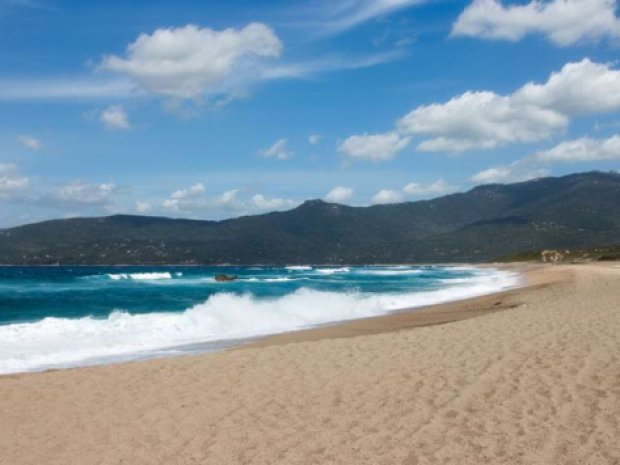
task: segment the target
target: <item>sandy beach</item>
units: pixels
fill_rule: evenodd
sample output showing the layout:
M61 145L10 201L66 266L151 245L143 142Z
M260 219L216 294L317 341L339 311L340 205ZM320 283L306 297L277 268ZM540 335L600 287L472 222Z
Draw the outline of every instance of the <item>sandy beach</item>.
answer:
M0 376L0 463L9 465L172 464L486 464L589 465L620 464L620 266L611 263L572 265L507 265L523 273L528 283L523 288L474 299L333 326L270 337L239 348L217 353L89 368Z

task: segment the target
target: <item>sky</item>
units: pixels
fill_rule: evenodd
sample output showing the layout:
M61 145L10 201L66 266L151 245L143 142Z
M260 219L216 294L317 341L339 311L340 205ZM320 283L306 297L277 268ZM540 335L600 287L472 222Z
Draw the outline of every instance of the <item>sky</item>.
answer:
M420 200L469 189L478 184L515 182L582 171L620 169L620 21L616 0L560 0L507 2L500 0L305 0L149 1L0 0L0 228L55 218L131 214L208 219L219 219L292 208L315 197L352 206Z

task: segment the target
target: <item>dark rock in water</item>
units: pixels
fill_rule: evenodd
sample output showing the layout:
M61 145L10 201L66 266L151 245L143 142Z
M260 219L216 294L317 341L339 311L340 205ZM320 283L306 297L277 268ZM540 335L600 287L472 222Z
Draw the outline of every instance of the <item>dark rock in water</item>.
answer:
M224 274L220 274L215 276L215 280L218 282L225 282L234 281L238 279L238 277Z

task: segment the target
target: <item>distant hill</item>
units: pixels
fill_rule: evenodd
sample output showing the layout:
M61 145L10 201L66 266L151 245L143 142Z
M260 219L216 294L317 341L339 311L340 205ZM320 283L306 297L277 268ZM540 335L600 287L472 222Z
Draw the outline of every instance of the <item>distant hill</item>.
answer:
M467 192L448 195L431 200L364 207L351 207L312 199L287 212L276 212L221 221L205 221L122 215L104 217L55 220L0 230L0 264L256 264L313 263L330 264L487 261L508 255L549 248L586 249L598 246L620 243L620 173L589 172L504 185L496 184L479 186Z

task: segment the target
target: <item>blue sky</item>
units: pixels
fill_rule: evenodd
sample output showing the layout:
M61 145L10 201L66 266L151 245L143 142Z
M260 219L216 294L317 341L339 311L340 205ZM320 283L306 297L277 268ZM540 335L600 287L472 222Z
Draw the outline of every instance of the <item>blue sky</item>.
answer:
M292 207L312 197L360 206L428 198L490 182L508 182L578 171L619 169L620 153L620 85L620 21L615 0L555 0L540 2L386 0L300 1L136 1L0 0L0 48L4 63L0 71L0 227L52 218L128 213L216 219Z

